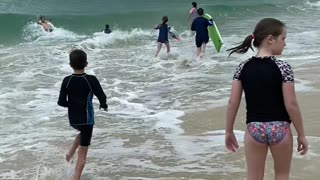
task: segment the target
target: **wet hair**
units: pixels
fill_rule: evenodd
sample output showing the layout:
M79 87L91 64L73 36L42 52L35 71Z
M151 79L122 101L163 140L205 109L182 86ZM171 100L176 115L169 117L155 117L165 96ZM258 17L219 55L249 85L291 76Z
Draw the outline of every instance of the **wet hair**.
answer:
M196 2L192 2L192 6L196 8L197 8L197 3Z
M282 34L285 24L282 22L276 19L272 18L265 18L258 22L252 34L247 36L241 44L235 47L229 49L226 51L231 51L229 55L229 56L234 52L243 54L247 52L249 48L253 51L254 51L252 47L252 40L254 40L253 43L254 47L260 47L260 46L262 42L267 36L271 35L275 37L277 37Z
M41 15L38 17L38 20L43 21L45 21L45 17Z
M197 11L198 15L202 16L204 14L204 10L201 8L197 9Z
M85 68L87 65L87 56L85 52L81 50L75 49L77 50L73 50L69 55L70 65L73 69L77 70L81 70Z
M105 26L106 29L109 29L109 25L107 23Z
M166 24L168 21L168 17L167 16L163 16L162 20L162 24Z

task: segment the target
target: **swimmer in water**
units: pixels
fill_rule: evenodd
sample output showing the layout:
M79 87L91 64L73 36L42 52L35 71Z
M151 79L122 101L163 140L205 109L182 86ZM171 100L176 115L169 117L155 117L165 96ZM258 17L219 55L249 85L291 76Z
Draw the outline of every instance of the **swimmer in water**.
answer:
M107 24L106 23L104 32L105 34L109 34L113 31L110 30L110 26Z
M48 22L48 20L47 22L44 16L40 16L38 19L37 24L41 25L44 29L46 32L52 32L53 31L52 27Z

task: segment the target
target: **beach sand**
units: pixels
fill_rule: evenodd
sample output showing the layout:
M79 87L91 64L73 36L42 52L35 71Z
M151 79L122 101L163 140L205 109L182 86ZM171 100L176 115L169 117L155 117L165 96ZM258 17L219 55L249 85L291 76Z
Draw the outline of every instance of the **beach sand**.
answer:
M297 92L297 97L303 117L305 133L307 135L310 146L309 154L305 156L299 156L296 152L296 143L294 146L294 156L291 171L291 179L299 179L314 180L319 179L320 173L317 169L320 165L320 159L318 156L320 153L319 136L320 138L320 122L317 117L320 117L319 105L320 93L319 88L320 90L320 65L312 65L308 66L304 66L302 69L295 71L295 78L297 82L302 80L307 82L307 86L312 88L312 90L307 92ZM226 106L210 109L205 111L189 112L182 118L183 122L181 126L185 131L185 135L195 135L210 131L221 130L225 129L226 111ZM243 97L235 122L234 129L244 131L245 127L245 118L246 116L245 101ZM269 180L273 179L273 168L271 155L269 153L266 166L265 179ZM242 145L236 154L229 155L232 156L225 161L230 161L242 160L245 165L243 146ZM228 176L233 176L241 179L245 179L245 172L241 173L230 173ZM292 129L295 135L295 131L292 125ZM221 179L230 179L226 177Z

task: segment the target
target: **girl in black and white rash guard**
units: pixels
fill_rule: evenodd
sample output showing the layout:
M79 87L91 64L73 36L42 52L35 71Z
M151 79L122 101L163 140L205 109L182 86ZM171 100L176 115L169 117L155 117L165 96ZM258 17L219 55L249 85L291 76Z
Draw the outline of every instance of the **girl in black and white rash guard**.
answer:
M226 136L225 141L227 149L234 152L239 147L233 131L233 127L238 108L241 100L242 93L244 90L247 109L247 115L246 122L247 126L244 139L244 143L247 165L247 180L263 180L265 163L268 150L270 149L274 160L275 179L288 180L293 150L293 139L290 127L291 121L297 131L298 151L302 154L306 154L308 149L308 144L304 132L302 119L299 107L296 99L294 85L294 76L290 65L284 61L276 59L275 55L281 55L286 43L286 27L281 21L271 18L264 18L256 26L254 32L245 39L242 44L236 47L229 49L230 53L246 53L250 47L253 51L252 44L258 49L256 56L252 57L245 61L240 63L236 70L233 79L231 93L227 111L226 130Z

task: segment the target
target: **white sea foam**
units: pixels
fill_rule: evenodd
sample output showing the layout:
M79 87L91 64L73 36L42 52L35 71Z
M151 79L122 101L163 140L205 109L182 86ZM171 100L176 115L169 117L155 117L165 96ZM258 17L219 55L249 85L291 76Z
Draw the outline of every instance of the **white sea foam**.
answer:
M77 40L85 38L86 36L81 35L77 35L77 34L73 32L60 27L55 27L52 23L51 26L53 27L53 31L51 32L47 32L39 25L34 22L30 22L24 27L23 32L23 37L25 40L39 42L45 43L43 42L52 43L52 41L55 41L57 42L62 41L68 41L70 42L77 41Z
M132 39L132 41L140 41L143 39L149 38L153 36L153 33L150 31L139 29L132 29L131 31L127 31L115 30L111 33L110 34L106 34L103 32L97 32L93 34L93 37L86 39L81 42L80 42L78 46L80 46L91 49L102 48L108 45L114 44L115 42L123 40L122 41L122 43L126 43L125 41ZM134 39L134 38L139 38L135 40Z
M320 1L310 2L311 1L306 1L306 4L312 7L318 7L319 9L320 5Z

